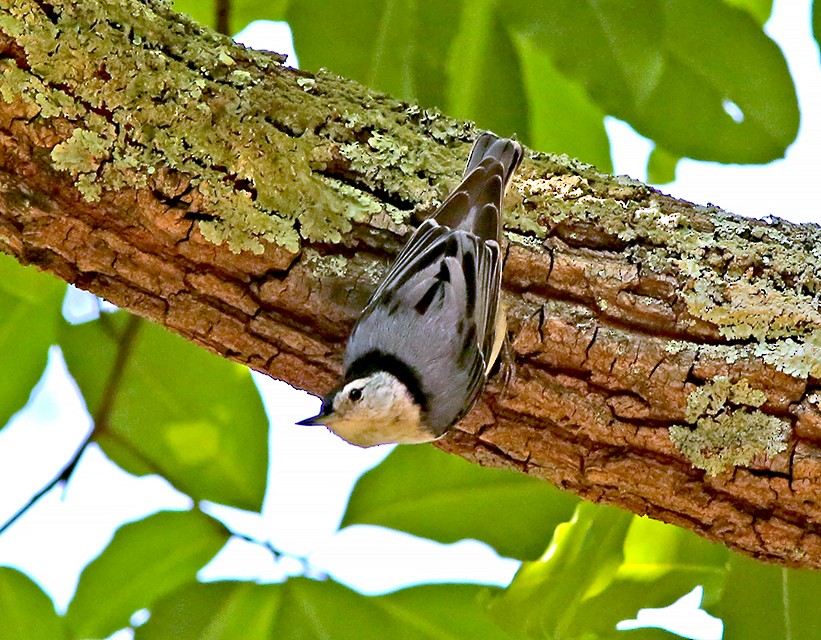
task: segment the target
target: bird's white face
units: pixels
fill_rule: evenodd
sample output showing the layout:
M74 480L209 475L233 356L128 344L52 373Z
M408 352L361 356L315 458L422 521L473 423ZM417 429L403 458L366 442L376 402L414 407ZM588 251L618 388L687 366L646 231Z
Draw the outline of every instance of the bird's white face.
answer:
M421 424L421 411L404 385L395 376L383 371L379 371L366 377L349 382L338 391L332 401L332 412L320 420L331 430L349 443L362 447L388 443L404 444L426 442L435 439L433 433Z

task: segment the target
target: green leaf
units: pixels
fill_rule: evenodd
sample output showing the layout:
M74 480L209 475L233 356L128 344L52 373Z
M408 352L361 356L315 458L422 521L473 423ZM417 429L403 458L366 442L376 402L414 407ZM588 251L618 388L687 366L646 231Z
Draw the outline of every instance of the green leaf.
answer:
M818 47L821 49L821 8L819 5L819 0L814 0L812 7L812 29L814 38Z
M404 100L414 100L426 107L439 107L454 116L474 120L480 127L492 129L500 134L528 134L527 105L516 50L498 15L504 6L496 0L477 0L445 3L428 0L406 3L377 0L348 0L334 3L290 2L286 17L293 30L296 50L303 68L313 71L323 67Z
M230 0L229 29L231 35L235 35L251 22L255 20L283 20L288 0ZM216 27L216 4L213 0L204 2L200 0L174 0L173 4L176 11L187 14L202 25L212 28Z
M206 499L244 509L259 510L266 486L268 449L267 442L268 424L261 401L248 369L211 354L156 325L133 319L122 312L82 325L64 326L60 342L69 370L79 385L91 413L95 420L110 401L107 419L94 434L94 438L116 463L134 474L158 473L196 500ZM132 322L139 322L121 367L117 364L121 346L133 327ZM111 387L112 376L117 369L122 373L114 392Z
M501 15L505 10L505 4L494 0L474 0L466 3L459 24L459 31L452 44L448 62L449 80L447 90L448 101L445 107L449 115L475 121L480 127L493 130L501 135L512 135L518 132L524 138L528 132L528 108L518 56L510 34L501 19Z
M282 606L283 584L262 585L246 582L230 582L204 583L193 582L170 593L156 604L147 623L135 630L135 640L172 640L185 639L210 640L270 640L277 637L274 627L277 612Z
M579 84L602 110L630 123L638 132L653 139L674 155L723 162L765 162L782 156L798 131L799 116L796 94L785 60L777 45L767 37L749 13L723 3L694 0L637 0L608 3L581 3L571 0L511 1L505 14L511 29L548 55L561 73ZM738 123L727 111L735 104L744 118Z
M788 569L778 566L765 564L734 554L729 563L730 570L723 598L716 605L704 607L711 613L723 619L725 626L725 638L743 638L747 640L769 640L773 638L821 638L821 610L818 606L818 595L821 591L821 573L807 570Z
M492 610L505 627L519 629L528 637L573 637L568 632L573 625L579 610L585 599L606 589L614 579L624 559L623 545L633 515L614 508L580 503L570 521L557 527L552 540L542 560L522 564L510 586L492 602Z
M724 589L729 552L723 546L708 542L685 530L611 508L581 503L571 521L558 527L550 546L541 561L523 564L508 589L493 600L492 609L505 624L535 638L553 637L594 639L615 637L616 624L621 620L634 618L640 609L667 607L699 585L704 587L704 603L717 603ZM666 632L655 630L630 632L630 637L652 638L663 637Z
M596 633L608 638L619 621L635 617L640 608L659 608L668 606L700 584L704 589L703 606L719 601L725 587L729 551L721 545L709 542L684 529L646 518L634 516L624 542L624 559L609 582L587 592L572 619L567 621L568 634ZM664 637L670 637L664 632L652 632Z
M200 24L211 28L215 28L216 22L216 3L214 0L210 1L194 0L173 0L173 6L176 11L186 14Z
M291 579L286 584L286 593L277 621L277 637L290 638L332 638L336 640L359 640L364 637L417 640L451 638L480 638L484 640L510 639L510 635L498 627L488 616L484 604L490 589L473 585L431 585L403 590L392 594L375 597L363 596L331 581L320 582L304 579Z
M456 456L451 456L429 446L397 447L384 462L363 475L355 486L341 525L370 524L392 528L445 543L470 538L482 541L492 546L500 555L522 559L534 559L542 553L556 525L570 517L578 501L576 497L561 491L542 481L511 471L478 467Z
M0 637L4 640L58 640L65 637L63 621L56 613L52 601L29 577L15 569L0 567Z
M28 400L33 388L43 373L47 360L49 347L57 341L56 332L61 316L61 307L66 285L49 274L42 273L31 267L24 267L5 254L0 254L0 370L4 372L3 382L0 386L0 429L5 426L13 414L23 408Z
M151 607L155 601L179 587L194 580L197 572L220 550L230 535L218 522L199 512L162 512L137 522L125 525L118 530L110 544L82 573L75 595L68 608L66 619L75 636L82 638L103 638L128 625L131 616L138 610Z
M286 17L293 31L296 50L303 68L313 70L326 67L339 74L356 80L401 99L418 101L425 106L446 106L447 71L446 63L462 2L441 3L434 0L418 0L412 3L388 2L381 0L346 0L334 3L290 2Z
M648 182L659 185L673 182L676 178L676 170L679 158L657 145L650 154L647 170L648 176Z
M550 58L526 38L516 36L514 40L520 60L530 116L528 138L531 145L541 150L566 154L596 166L603 171L612 172L612 164L609 139L604 126L604 113L598 105L592 103L581 87L558 72Z
M254 20L269 20L278 21L285 20L285 16L290 0L230 0L231 13L229 22L231 35L235 35Z
M762 27L769 18L772 12L772 0L723 0L726 4L743 10L749 13L756 21Z
M433 585L408 589L384 596L372 597L364 596L329 580L320 582L303 578L293 578L282 584L262 585L232 582L187 585L170 594L157 604L148 622L135 631L135 640L175 640L179 638L196 638L202 640L309 639L360 640L364 638L389 638L393 640L441 640L445 638L480 638L484 640L513 640L513 636L500 629L488 615L485 604L491 589L473 585Z
M417 82L414 60L415 48L421 41L419 14L414 3L388 2L381 0L343 0L333 3L291 2L286 15L293 32L295 48L302 67L314 71L324 66L336 73L359 81L375 89L387 92L400 99L412 99L416 94Z
M417 43L414 50L415 93L410 97L426 107L438 107L444 109L448 107L448 87L450 75L448 63L457 33L456 25L466 5L464 0L455 0L445 3L440 0L416 0L416 16L418 27L415 35Z

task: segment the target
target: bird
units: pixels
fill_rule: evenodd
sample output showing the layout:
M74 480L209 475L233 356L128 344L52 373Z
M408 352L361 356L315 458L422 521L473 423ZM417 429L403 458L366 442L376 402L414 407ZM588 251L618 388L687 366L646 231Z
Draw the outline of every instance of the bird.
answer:
M449 431L472 407L485 384L506 338L506 319L500 300L502 269L502 204L504 193L523 157L523 147L515 140L484 132L475 140L460 183L431 217L422 222L406 243L365 306L351 332L343 359L344 379L324 397L319 414L296 423L302 425L324 425L347 442L364 448L389 443L412 444L436 440Z

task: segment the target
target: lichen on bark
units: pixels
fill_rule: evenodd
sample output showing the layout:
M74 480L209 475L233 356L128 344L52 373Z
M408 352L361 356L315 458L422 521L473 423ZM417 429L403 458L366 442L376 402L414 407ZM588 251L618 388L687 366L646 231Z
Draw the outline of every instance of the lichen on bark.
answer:
M746 380L734 383L727 376L719 376L694 389L687 398L686 420L693 426L676 425L670 426L670 436L677 448L697 467L705 470L712 476L728 470L735 466L747 466L760 454L772 456L785 451L790 433L790 423L776 417L768 415L758 410L768 399L762 390L752 388Z
M53 151L56 167L71 173L79 190L91 202L104 190L148 187L152 175L164 167L186 173L198 195L196 210L203 235L215 243L225 242L235 251L263 252L263 242L277 243L296 253L302 238L338 242L353 226L384 207L370 192L352 188L323 171L337 154L348 158L353 169L372 179L385 180L404 176L394 187L407 199L420 200L420 189L430 198L430 184L405 180L423 165L429 171L451 169L441 152L434 157L424 149L410 149L397 134L371 137L366 154L360 145L343 142L333 147L313 133L319 126L356 128L359 122L373 123L367 99L356 109L350 104L331 122L323 98L340 80L331 74L321 74L307 82L296 72L283 73L281 58L247 50L173 12L165 2L151 1L54 3L50 16L35 1L15 0L0 21L0 29L13 36L25 53L27 68L21 68L9 60L0 61L4 99L23 98L31 107L31 115L72 120L83 114L83 124ZM420 112L419 117L441 122L442 136L464 135L465 127L438 115ZM386 162L402 158L403 174L382 172ZM291 86L283 96L283 83Z

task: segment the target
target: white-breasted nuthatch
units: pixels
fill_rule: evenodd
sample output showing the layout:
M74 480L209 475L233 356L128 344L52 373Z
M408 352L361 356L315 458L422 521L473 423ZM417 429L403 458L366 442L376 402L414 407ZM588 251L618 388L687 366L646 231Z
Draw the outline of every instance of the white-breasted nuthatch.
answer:
M432 217L424 221L412 235L367 304L352 331L344 357L344 381L324 398L320 414L297 423L302 425L323 424L350 443L363 447L386 443L416 443L436 440L471 409L499 354L506 334L505 314L500 304L502 265L502 200L507 185L522 159L523 151L519 143L487 132L480 135L474 144L461 182Z

